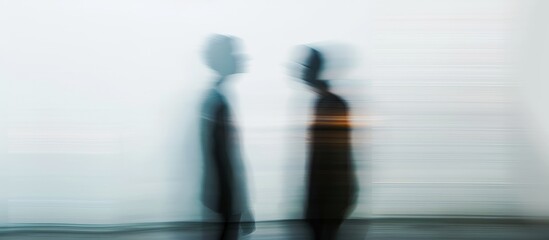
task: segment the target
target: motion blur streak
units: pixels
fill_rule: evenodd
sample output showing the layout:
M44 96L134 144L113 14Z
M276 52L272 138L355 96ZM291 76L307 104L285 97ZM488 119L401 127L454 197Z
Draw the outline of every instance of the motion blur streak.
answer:
M201 109L201 135L202 157L204 170L202 192L202 200L205 207L219 215L221 220L219 235L210 239L238 239L241 220L246 222L244 229L246 234L252 233L254 220L249 209L246 176L240 153L239 139L232 115L232 111L224 89L234 74L241 72L241 62L236 54L236 40L230 37L221 35L214 35L209 40L204 54L207 65L217 73L214 85L209 91Z
M254 239L351 239L547 239L549 212L549 117L548 104L549 53L548 0L187 0L0 0L0 239L174 239L229 238ZM232 49L208 48L212 34L235 44ZM321 68L313 71L310 55L313 50L322 58ZM215 85L223 75L223 84Z

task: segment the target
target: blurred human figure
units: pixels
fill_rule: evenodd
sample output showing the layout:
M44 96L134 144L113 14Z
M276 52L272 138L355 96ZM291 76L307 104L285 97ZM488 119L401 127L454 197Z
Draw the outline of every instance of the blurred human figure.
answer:
M204 54L206 64L217 74L214 84L208 92L202 104L201 135L201 142L204 168L202 192L202 200L204 205L217 214L221 221L220 231L213 237L207 237L225 240L239 239L241 226L244 234L248 234L254 231L253 218L248 203L248 195L246 187L245 169L240 155L237 131L233 122L231 108L225 93L225 88L233 74L241 72L240 58L236 53L236 42L234 38L221 35L214 35L208 40ZM244 220L245 224L241 224Z
M336 239L339 227L353 208L355 203L357 186L353 166L351 148L351 125L349 119L349 107L345 100L332 92L328 81L319 79L320 74L323 68L323 55L316 49L305 47L305 59L301 62L298 77L316 93L317 97L315 101L314 114L309 129L308 155L306 184L307 190L305 204L305 218L312 231L313 240L329 240Z

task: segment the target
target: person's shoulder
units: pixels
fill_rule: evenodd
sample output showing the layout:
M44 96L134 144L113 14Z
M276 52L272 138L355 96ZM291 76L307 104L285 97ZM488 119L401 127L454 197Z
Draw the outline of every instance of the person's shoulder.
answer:
M201 107L203 114L208 112L207 116L212 114L220 109L224 108L226 104L226 102L225 98L222 93L220 93L217 89L213 88L205 92L204 97L202 101Z
M346 100L342 97L336 94L332 94L333 100L335 102L343 104L346 104Z
M205 94L204 103L211 103L209 104L218 103L222 103L226 101L225 98L225 97L218 89L214 88L207 90Z
M223 112L227 111L227 103L225 98L223 94L214 88L206 91L204 99L201 106L201 112L202 118L208 120L213 121L217 121L218 115Z
M339 107L347 108L347 102L345 99L338 95L333 93L330 93L321 98L321 102L334 106Z

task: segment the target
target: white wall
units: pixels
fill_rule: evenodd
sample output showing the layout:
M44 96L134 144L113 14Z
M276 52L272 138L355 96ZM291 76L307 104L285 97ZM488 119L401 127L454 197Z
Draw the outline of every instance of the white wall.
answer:
M310 43L347 45L351 50L353 63L334 85L352 104L357 128L355 132L356 158L362 185L361 202L353 216L361 217L397 214L506 215L516 213L511 163L518 161L514 152L514 110L506 103L515 101L507 92L514 85L508 74L508 35L518 1L423 0L271 1L243 0L178 1L174 0L137 1L25 0L14 1L0 0L0 130L0 223L53 222L96 223L192 220L200 219L198 193L200 165L198 158L197 106L211 76L201 61L200 51L204 40L210 33L230 34L243 39L244 52L248 55L247 73L238 76L234 89L237 114L241 127L254 207L258 220L293 218L301 216L305 136L310 94L286 74L290 51L297 44Z

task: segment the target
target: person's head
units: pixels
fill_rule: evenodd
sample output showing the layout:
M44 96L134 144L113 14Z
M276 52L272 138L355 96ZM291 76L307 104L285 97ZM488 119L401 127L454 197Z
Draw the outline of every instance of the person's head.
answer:
M210 37L207 42L204 53L205 61L207 65L221 76L227 76L233 74L240 73L241 71L240 60L236 54L236 40L232 37L217 34Z
M300 58L297 63L300 67L300 71L297 75L304 83L312 87L314 91L321 92L325 92L329 90L329 85L327 81L318 79L322 71L324 62L323 56L320 51L316 49L311 47L306 46L302 48L302 56L298 57Z

